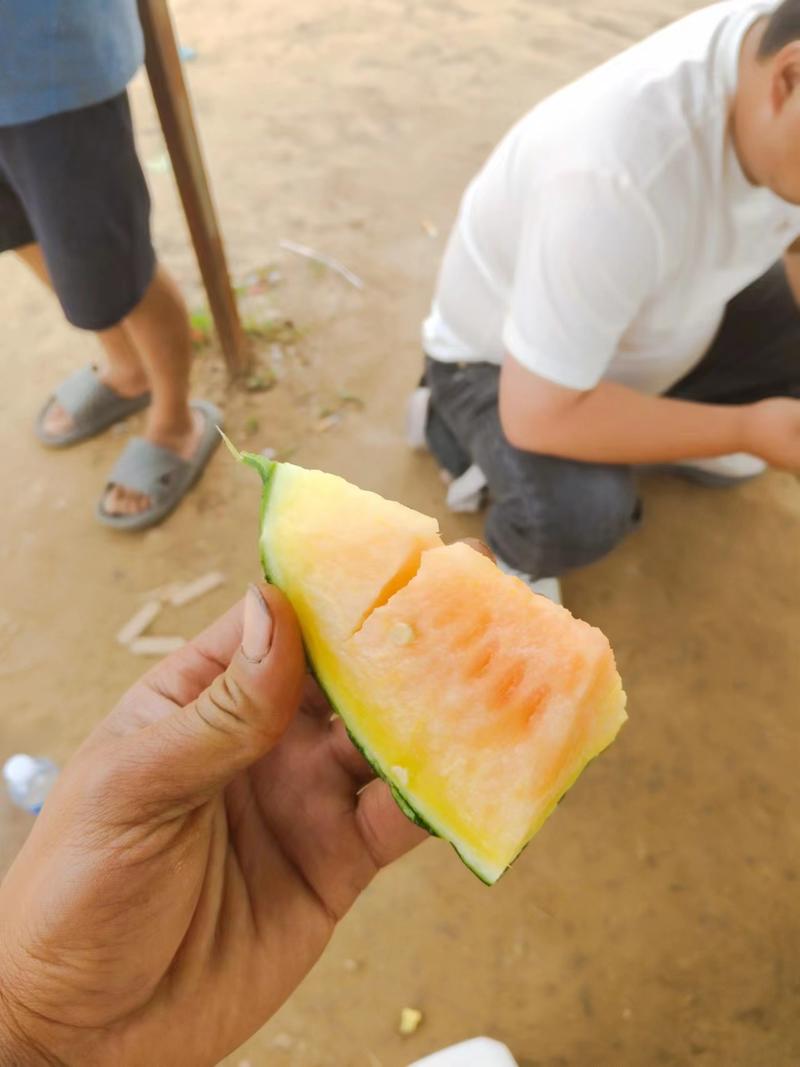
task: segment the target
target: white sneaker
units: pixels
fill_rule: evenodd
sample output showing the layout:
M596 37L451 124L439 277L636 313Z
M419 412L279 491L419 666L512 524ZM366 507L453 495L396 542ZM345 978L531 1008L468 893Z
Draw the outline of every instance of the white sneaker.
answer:
M408 1067L519 1067L507 1046L498 1041L483 1036L442 1050L413 1063Z
M456 479L451 479L448 484L446 501L448 508L451 512L458 514L473 514L479 512L483 507L486 501L487 489L487 479L478 465L472 465L466 472Z
M555 603L561 605L563 604L561 586L558 578L550 577L534 580L528 575L514 568L498 557L496 561L498 567L503 573L521 579L534 593L546 597Z
M406 437L409 447L416 451L427 451L426 428L431 395L431 389L425 386L420 386L412 392L407 402L406 413Z
M484 474L477 465L473 465L458 478L454 478L444 469L440 468L442 479L447 487L447 505L450 511L457 514L466 513L478 513L485 503L487 483ZM425 386L419 386L409 397L406 409L406 439L410 448L420 452L429 451L426 436L426 430L431 397L431 389Z
M675 464L672 468L689 480L708 486L724 486L747 481L762 475L767 469L768 465L761 458L745 453L738 453L718 457L694 460L685 460Z

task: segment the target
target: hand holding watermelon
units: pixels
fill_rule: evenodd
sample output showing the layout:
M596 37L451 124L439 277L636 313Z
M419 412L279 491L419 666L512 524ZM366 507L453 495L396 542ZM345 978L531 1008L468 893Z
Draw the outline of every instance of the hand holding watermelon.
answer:
M0 1067L51 1064L215 1063L257 1029L282 1003L319 957L337 922L379 870L425 836L403 813L450 841L467 864L488 884L497 880L543 823L586 765L611 742L626 718L624 694L607 638L499 571L468 545L443 546L434 520L324 474L244 456L263 476L261 552L266 573L287 595L298 617L275 587L251 588L246 599L197 639L150 672L93 733L63 773L0 892ZM342 717L332 720L330 704L307 676L303 645L310 664Z
M0 890L0 1063L22 1067L59 1062L83 1065L214 1064L256 1030L288 996L320 956L336 924L380 868L410 849L425 834L403 816L386 787L352 746L340 722L331 722L330 707L307 676L299 631L291 608L276 589L252 587L246 599L180 652L165 660L129 691L66 767Z

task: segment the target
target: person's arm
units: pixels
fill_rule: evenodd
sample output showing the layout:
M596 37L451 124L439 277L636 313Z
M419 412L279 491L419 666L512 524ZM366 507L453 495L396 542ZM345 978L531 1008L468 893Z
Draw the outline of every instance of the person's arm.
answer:
M510 442L520 449L590 462L648 464L750 452L778 467L800 470L800 400L773 399L746 406L722 406L649 396L602 379L623 338L643 306L664 283L662 257L663 236L646 201L626 177L581 173L569 174L533 195L524 216L504 337L507 355L501 375L500 408L503 429ZM800 292L800 246L788 256Z
M520 449L588 462L641 464L674 462L682 459L712 457L743 451L758 455L774 466L800 470L800 401L780 398L742 406L713 405L644 395L622 385L605 381L590 391L578 391L557 385L521 366L516 360L508 356L501 371L500 410L503 429L510 443Z

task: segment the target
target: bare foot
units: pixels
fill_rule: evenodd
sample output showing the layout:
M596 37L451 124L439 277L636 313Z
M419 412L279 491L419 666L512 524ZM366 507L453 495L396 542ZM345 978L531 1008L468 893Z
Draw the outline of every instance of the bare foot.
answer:
M189 429L185 431L174 431L171 427L162 428L148 425L144 434L145 439L170 450L187 460L191 459L199 444L205 425L205 417L202 411L192 409ZM135 515L145 511L151 506L151 499L148 495L137 492L120 485L112 485L105 495L103 505L105 512L111 515Z
M123 377L118 374L114 374L106 367L97 368L97 374L100 381L123 397L130 398L139 396L146 392L148 387L147 379L143 373L128 375ZM53 400L48 408L43 421L43 430L48 436L59 437L73 430L74 422L72 416L57 400Z

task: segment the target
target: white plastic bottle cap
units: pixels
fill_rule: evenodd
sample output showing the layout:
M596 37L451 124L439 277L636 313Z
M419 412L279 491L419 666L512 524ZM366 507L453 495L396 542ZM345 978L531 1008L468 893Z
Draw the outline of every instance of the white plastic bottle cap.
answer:
M11 785L21 785L26 783L37 770L37 761L31 756L24 754L16 754L8 759L4 765L3 770L3 775L7 783Z
M498 1041L485 1037L479 1037L442 1050L409 1065L409 1067L519 1067L507 1046Z

